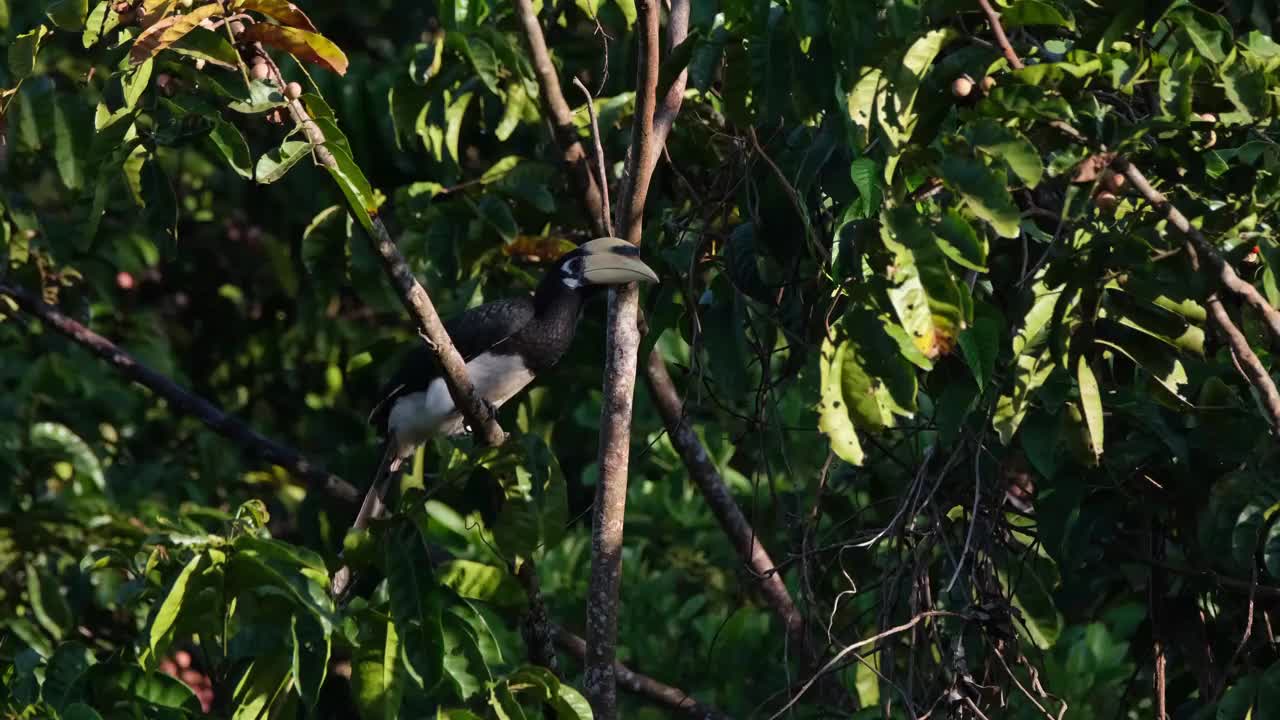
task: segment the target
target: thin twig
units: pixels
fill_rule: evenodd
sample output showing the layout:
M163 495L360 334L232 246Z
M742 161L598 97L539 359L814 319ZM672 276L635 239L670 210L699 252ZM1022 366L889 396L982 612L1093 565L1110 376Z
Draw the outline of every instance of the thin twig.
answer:
M294 475L333 496L347 502L357 502L361 495L358 489L305 457L295 450L262 436L240 420L208 401L179 386L169 378L145 365L109 340L82 325L52 306L45 303L18 287L0 283L0 295L11 297L21 310L104 360L129 379L142 385L166 400L172 409L198 419L212 430L266 461L290 470Z
M588 89L576 76L573 81L585 97L590 121L596 159L596 180L602 196L601 211L602 215L601 219L606 234L612 237L613 231L608 184L608 176L606 168L606 160L603 150L597 115L595 110L593 97Z
M849 645L841 650L818 670L780 710L771 716L769 720L776 720L787 712L823 675L839 665L842 659L857 649L910 629L926 618L943 616L968 619L968 615L946 611L926 611L916 615L907 622L888 629L871 637Z
M583 202L590 222L598 235L611 235L606 227L596 226L604 216L601 206L607 202L602 199L601 186L596 183L585 151L579 139L572 112L563 95L555 66L551 59L539 21L531 0L515 0L514 4L530 53L534 70L543 98L552 120L555 139L561 150L562 159Z

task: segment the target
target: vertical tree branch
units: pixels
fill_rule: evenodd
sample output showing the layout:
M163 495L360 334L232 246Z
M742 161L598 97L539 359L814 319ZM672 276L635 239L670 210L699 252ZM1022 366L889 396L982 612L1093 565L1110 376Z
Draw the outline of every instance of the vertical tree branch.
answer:
M63 335L109 363L123 376L145 387L166 400L173 409L196 418L217 433L264 460L290 470L293 474L335 497L348 502L357 502L361 494L358 489L289 448L259 434L244 423L207 400L184 389L167 377L145 365L110 341L18 287L0 284L0 295L11 297L24 312L37 319L47 327Z
M615 659L622 546L627 487L632 411L640 334L638 325L639 293L635 282L610 289L599 455L600 472L593 512L592 562L587 601L585 678L584 689L597 720L617 720ZM643 212L650 178L656 160L654 124L659 68L659 10L655 1L637 2L639 76L628 170L617 215L622 229L622 237L634 245L641 244Z
M515 573L516 577L524 589L529 602L522 627L530 661L546 668L558 677L560 676L559 664L556 656L551 627L540 588L540 582L534 561L531 557L522 559Z
M601 219L604 215L601 187L594 178L587 155L579 139L572 112L564 97L554 64L551 59L539 21L530 0L515 0L515 9L522 26L539 86L552 120L554 136L571 179L596 234L600 236L610 234Z

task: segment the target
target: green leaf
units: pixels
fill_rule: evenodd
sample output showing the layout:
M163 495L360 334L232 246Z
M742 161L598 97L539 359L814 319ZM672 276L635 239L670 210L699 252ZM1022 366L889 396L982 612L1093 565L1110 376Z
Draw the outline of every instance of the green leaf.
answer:
M1104 444L1103 412L1100 392L1096 378L1085 356L1080 356L1077 360L1077 380L1081 403L1089 434L1091 448L1097 458L1102 456Z
M352 661L352 687L355 700L364 720L396 720L400 715L399 711L404 684L396 680L396 670L399 660L399 640L393 621L388 618L375 626L377 633L362 633L362 642L354 650Z
M150 84L154 63L153 59L148 59L130 71L127 71L121 79L121 85L125 110L133 110L136 106Z
M462 597L492 603L499 606L518 608L522 607L528 602L525 593L513 576L505 569L469 560L451 560L439 567L441 584L452 589Z
M102 720L102 716L95 710L91 707L82 703L73 703L62 710L60 716L61 720Z
M111 663L99 663L88 670L88 682L96 707L111 707L118 703L134 708L139 702L193 713L200 711L200 703L193 691L179 679L157 672L145 672L134 665Z
M1058 26L1074 31L1076 26L1069 10L1062 10L1042 0L1019 0L1010 7L1001 10L1000 17L1001 22L1005 28L1036 25L1045 26Z
M341 147L329 144L325 144L336 162L336 167L325 167L342 191L352 214L367 232L372 232L371 217L378 211L378 202L374 192L366 177L349 153Z
M291 669L295 688L309 710L315 709L326 678L331 649L331 637L324 627L308 614L294 614L291 621L292 659Z
M148 648L153 659L164 654L172 641L178 618L183 608L185 599L193 577L207 556L203 553L197 553L188 562L173 583L156 613L149 632Z
M1018 355L1012 378L1005 393L998 397L995 411L992 417L992 423L998 434L1002 444L1008 445L1012 439L1031 405L1032 396L1048 378L1055 366L1050 357L1047 349L1038 355L1024 354Z
M859 157L851 163L850 176L858 191L859 197L859 218L866 218L874 217L879 211L882 199L882 195L878 178L881 169L876 161L867 157Z
M821 353L820 370L819 430L829 438L832 450L838 457L855 466L861 465L864 459L864 453L844 398L842 382L842 366L848 345L844 343L836 345L830 336L824 339Z
M977 233L965 218L957 210L951 209L946 212L934 228L938 246L946 257L961 266L978 272L986 272L988 245L985 235Z
M960 288L946 263L944 254L920 216L909 208L903 207L883 212L881 219L881 240L894 255L888 271L890 284L889 298L902 325L911 336L920 352L931 359L950 353L965 319L965 301Z
M1231 39L1230 28L1225 18L1189 5L1185 5L1166 14L1165 19L1174 26L1180 28L1196 49L1204 58L1215 64L1223 62L1226 57L1223 47L1229 46Z
M529 556L539 548L552 546L562 538L569 521L567 485L558 461L542 439L534 435L524 435L519 442L508 443L507 451L484 463L485 467L499 478L503 491L503 503L493 524L494 539L507 555Z
M252 80L247 89L247 94L236 100L228 103L227 107L232 110L244 114L255 115L264 113L275 108L282 107L286 104L286 100L277 87L260 80Z
M41 568L28 564L26 568L26 589L32 612L40 626L56 640L62 638L71 628L73 619L70 607L63 595L64 590L54 577Z
M403 524L396 528L394 538L386 544L385 564L387 576L387 589L392 617L399 640L399 666L417 689L428 692L435 688L443 677L444 643L441 626L442 598L428 561L425 546L416 527L410 524Z
M991 225L1000 236L1013 239L1019 235L1020 214L1008 191L1004 173L996 171L974 160L949 155L942 163L942 171L947 183L962 196L973 213Z
M44 701L60 712L70 703L83 697L87 681L86 674L93 663L93 655L83 646L73 641L58 646L45 668L45 678L42 691Z
M33 447L41 450L54 451L71 460L75 473L73 477L76 494L83 494L89 489L80 483L88 481L93 489L99 492L104 491L106 487L104 474L98 459L86 442L63 424L43 422L33 424L30 431L30 441Z
M310 154L311 146L307 141L286 140L281 146L268 152L259 158L254 170L254 179L261 184L270 184L284 177L292 167L302 159Z
M972 326L962 331L959 337L959 343L966 361L981 391L985 391L993 376L999 347L1000 333L1000 324L996 319L986 316L978 316Z
M291 666L289 655L273 648L273 652L255 657L244 671L236 685L229 705L235 709L231 720L264 720L271 716L270 709L281 694L284 684L290 680Z
M556 697L552 700L552 704L555 709L557 720L590 720L594 717L589 703L578 691L568 684L560 683L557 689Z
M1044 167L1039 153L1033 144L1022 134L990 120L982 119L969 128L969 142L981 152L1004 161L1027 187L1034 188L1038 185L1044 173Z
M229 122L219 117L214 117L214 124L209 137L228 164L237 174L244 178L249 179L254 176L255 170L248 146L243 136L237 127Z
M223 33L201 27L197 27L170 45L169 49L176 53L201 60L226 69L235 70L239 68L240 57Z
M86 17L89 13L88 0L57 0L48 5L46 13L49 19L60 29L72 31L84 28Z
M445 114L446 123L445 146L449 154L456 162L460 162L460 157L458 151L458 144L464 116L473 96L472 92L467 92L454 99L447 107Z

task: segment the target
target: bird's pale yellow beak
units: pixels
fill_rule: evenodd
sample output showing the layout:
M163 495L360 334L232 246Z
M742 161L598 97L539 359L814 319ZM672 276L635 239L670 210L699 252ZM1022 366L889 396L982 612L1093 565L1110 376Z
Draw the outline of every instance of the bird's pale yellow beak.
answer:
M582 276L585 282L595 285L613 285L631 282L645 282L658 283L659 279L655 272L639 259L639 248L619 238L606 237L593 240L580 246L584 253L582 260Z

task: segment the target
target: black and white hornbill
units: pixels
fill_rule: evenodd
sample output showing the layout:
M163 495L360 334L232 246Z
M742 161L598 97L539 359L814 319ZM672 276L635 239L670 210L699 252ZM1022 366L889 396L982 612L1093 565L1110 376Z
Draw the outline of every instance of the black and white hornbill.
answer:
M549 269L532 295L495 301L470 309L445 323L446 330L464 361L474 388L494 411L524 389L539 374L553 367L569 349L576 332L585 300L606 287L635 281L658 282L656 274L639 259L639 248L623 240L609 237L592 240L565 254ZM385 441L382 459L354 526L361 528L382 513L386 488L402 462L434 434L456 435L466 432L464 421L453 402L434 354L424 345L415 349L380 393L381 397L369 418Z

